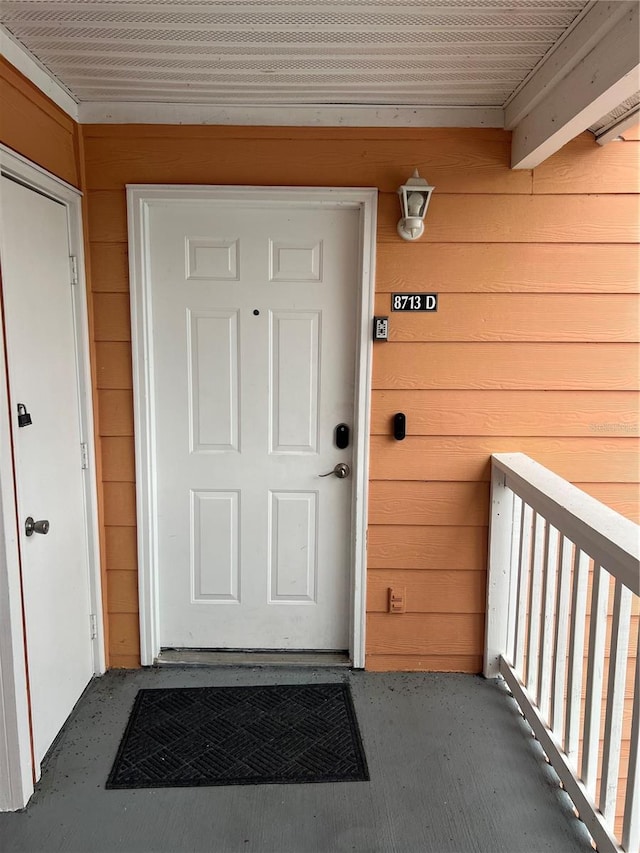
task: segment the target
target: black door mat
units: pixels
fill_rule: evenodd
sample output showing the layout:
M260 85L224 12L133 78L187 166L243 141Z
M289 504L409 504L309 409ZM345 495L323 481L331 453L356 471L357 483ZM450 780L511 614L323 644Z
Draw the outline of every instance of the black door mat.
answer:
M342 683L325 684L161 689L145 689L138 692L120 747L106 785L110 789L356 781L369 781L368 770L349 687Z

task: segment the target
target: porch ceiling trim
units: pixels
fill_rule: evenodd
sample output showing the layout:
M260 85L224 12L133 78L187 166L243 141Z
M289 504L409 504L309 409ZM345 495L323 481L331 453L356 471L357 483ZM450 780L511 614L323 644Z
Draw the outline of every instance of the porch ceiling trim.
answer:
M640 88L640 27L639 4L635 2L618 2L595 4L558 51L558 56L552 55L505 110L505 127L513 129L512 150L512 168L533 169L565 144L631 96ZM584 54L585 47L591 47L588 53Z
M84 124L97 123L180 124L270 126L381 127L503 127L503 111L501 107L430 107L374 105L260 105L254 104L229 106L185 103L81 102L79 106L79 121Z

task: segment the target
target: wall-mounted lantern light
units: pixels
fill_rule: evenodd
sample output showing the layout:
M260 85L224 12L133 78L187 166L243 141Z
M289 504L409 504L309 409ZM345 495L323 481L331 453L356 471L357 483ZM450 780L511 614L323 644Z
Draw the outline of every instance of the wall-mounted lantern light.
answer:
M428 185L427 181L420 177L416 168L413 175L403 185L398 188L402 212L402 217L399 221L397 227L398 234L404 239L410 241L419 239L424 231L424 220L434 187Z

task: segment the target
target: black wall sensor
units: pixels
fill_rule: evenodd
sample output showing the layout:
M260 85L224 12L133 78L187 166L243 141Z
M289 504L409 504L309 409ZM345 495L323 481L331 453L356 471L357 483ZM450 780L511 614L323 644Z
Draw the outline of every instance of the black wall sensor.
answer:
M401 412L394 415L393 420L393 434L395 439L399 441L405 439L406 435L406 417L404 413Z

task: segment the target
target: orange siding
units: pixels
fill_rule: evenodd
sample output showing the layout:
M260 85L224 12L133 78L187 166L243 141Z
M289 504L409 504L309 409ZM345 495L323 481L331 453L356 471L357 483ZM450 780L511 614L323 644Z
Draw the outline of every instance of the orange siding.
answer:
M629 128L621 134L624 140L633 140L637 141L640 140L640 123Z
M477 671L481 665L486 575L489 457L495 451L522 450L630 516L637 513L638 272L637 237L637 142L601 148L584 134L532 173L508 169L510 136L498 130L262 128L131 126L88 126L84 128L99 401L105 486L105 509L112 662L126 666L137 654L135 584L135 509L125 187L127 183L190 183L378 186L380 193L376 310L391 317L391 342L375 346L370 490L368 668L429 669ZM422 242L405 244L394 234L399 209L394 191L416 164L436 187ZM390 292L433 290L441 294L438 314L417 317L390 313ZM407 614L386 614L388 589L394 582L407 590ZM408 413L408 438L400 444L389 439L390 419L396 410Z
M78 127L74 121L2 57L0 57L0 142L48 170L76 187L80 187L80 162L78 146Z
M0 57L0 142L72 185L84 190L83 148L79 127L70 117L2 57ZM99 435L96 435L97 465L99 535L101 554L104 555L105 539L103 520L102 471L102 456ZM97 407L95 366L96 362L93 305L89 299L88 311L94 411L97 424L99 421ZM105 568L105 559L101 560L103 593L106 602L110 599L110 593ZM85 259L88 281L91 277L91 257L85 240ZM105 609L105 643L109 649L109 618ZM86 219L85 202L83 198L83 215Z

